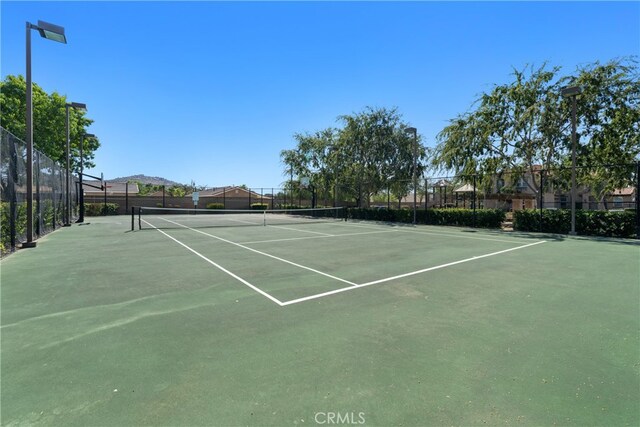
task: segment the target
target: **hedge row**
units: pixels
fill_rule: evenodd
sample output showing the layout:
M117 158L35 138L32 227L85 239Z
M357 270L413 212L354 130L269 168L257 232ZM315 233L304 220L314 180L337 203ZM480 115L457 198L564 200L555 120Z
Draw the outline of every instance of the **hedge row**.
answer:
M615 211L594 211L576 210L575 228L578 235L584 235L628 238L636 235L636 215L635 210ZM514 212L514 230L523 231L540 231L549 233L568 234L571 228L571 211L567 209L555 210L543 209L541 214L540 210L529 209Z
M223 203L209 203L206 205L206 209L224 209L225 207Z
M475 211L475 215L473 209L452 208L450 209L421 209L416 211L416 222L420 224L476 227L481 228L500 228L505 219L505 212L498 209L483 209ZM347 218L352 219L359 219L390 222L409 223L413 223L413 210L409 209L383 209L361 208L349 208L347 212Z
M119 205L115 203L107 203L106 205L103 203L85 203L85 215L88 216L119 215L118 214Z
M4 253L9 251L11 242L10 223L10 207L8 202L0 202L0 252ZM18 203L16 206L16 211L17 219L15 223L16 231L16 235L19 236L26 234L26 203Z

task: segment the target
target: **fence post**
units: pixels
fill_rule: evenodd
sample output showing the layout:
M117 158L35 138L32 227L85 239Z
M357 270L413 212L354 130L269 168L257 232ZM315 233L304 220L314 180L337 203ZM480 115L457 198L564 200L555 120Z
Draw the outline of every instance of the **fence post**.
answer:
M41 234L41 227L42 219L41 204L40 183L41 179L40 166L40 153L38 150L34 150L36 166L35 182L36 186L36 219L35 234L39 237Z
M128 212L128 182L126 182L125 185L125 212ZM133 230L133 226L132 224L132 228Z
M545 170L541 168L540 175L540 184L539 193L540 191L539 210L540 213L539 218L539 231L543 233L543 204L544 198L543 200L544 190L544 174Z
M55 192L56 187L55 182L56 184L55 173L55 166L51 166L51 179L50 177L51 184L51 188L52 194L51 198L52 202L52 230L56 230L56 223L57 205L56 190Z
M636 238L640 240L640 160L636 164L636 183L635 196L636 204L635 208L636 218Z
M476 203L477 191L476 193L477 177L475 173L474 172L473 179L473 192L472 196L473 212L473 228L476 228L477 224L477 213L476 209L477 201Z
M390 188L387 184L387 209L390 209Z
M104 187L104 214L102 215L106 216L107 214L107 184L105 180ZM83 189L80 190L83 191ZM83 203L83 202L84 201L80 202Z
M163 208L167 207L165 205L165 187L167 186L163 185L162 188L162 206Z
M424 181L424 187L425 205L425 222L426 220L426 211L428 208L428 196L429 198L428 189L428 178L425 178Z
M15 251L16 243L16 234L17 230L16 226L17 212L17 204L16 181L18 180L17 157L17 150L14 142L12 138L7 138L10 152L9 174L8 181L9 202L10 228L10 242L11 252Z

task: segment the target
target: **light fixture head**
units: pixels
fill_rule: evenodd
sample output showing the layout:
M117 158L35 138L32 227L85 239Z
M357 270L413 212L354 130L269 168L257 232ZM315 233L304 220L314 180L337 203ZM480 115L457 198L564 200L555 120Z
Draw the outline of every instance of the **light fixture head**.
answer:
M41 36L50 40L66 44L67 42L63 27L53 24L38 20L37 28Z
M417 129L414 127L407 127L405 130L405 132L415 134L417 133Z
M82 110L87 110L87 108L86 104L82 103L72 102L71 103L67 103L66 105L75 109Z
M566 86L561 89L561 95L564 97L568 97L575 96L581 94L583 90L581 86Z

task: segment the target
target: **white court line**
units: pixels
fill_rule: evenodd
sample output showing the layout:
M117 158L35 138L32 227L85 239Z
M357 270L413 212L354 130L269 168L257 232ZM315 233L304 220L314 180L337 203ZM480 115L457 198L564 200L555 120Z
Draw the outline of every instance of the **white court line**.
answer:
M247 224L258 226L262 226L264 224L262 223L257 223L255 222L242 220L229 218L224 218L225 220L233 222L237 222Z
M225 273L229 275L247 286L260 294L266 297L280 306L283 306L283 303L276 298L258 288L247 281L216 263L193 249L188 246L180 241L154 226L145 220L142 220L150 226L163 234L190 251Z
M308 233L321 235L327 237L333 237L334 235L326 233L319 232L307 230L303 230L287 227L275 225L271 225L267 224L267 226L280 229L292 230L295 231Z
M421 234L438 236L451 237L465 239L489 241L507 243L520 243L520 241L514 240L506 240L502 239L486 238L474 236L459 235L450 233L442 233L427 231L411 230L407 230L399 229L398 232L410 233L415 234Z
M430 231L426 231L407 229L401 226L384 226L387 227L393 227L396 231L401 232L416 234L434 235L439 236L453 237L462 239L466 239L479 240L500 242L507 243L521 243L517 240L510 240L490 238L486 238L474 236L470 236L450 233L446 233ZM347 222L339 225L349 225L353 227L358 227L372 229L370 228L375 228L379 229L382 225L377 226L375 225L355 224Z
M175 224L193 231L216 239L242 248L258 254L272 258L277 260L297 267L303 269L328 277L332 279L346 283L350 285L355 285L355 283L346 280L320 271L309 267L298 264L293 262L246 246L199 230L191 228L182 224L178 223L174 221L159 217L165 221Z
M517 247L486 254L448 263L433 267L427 268L420 270L395 276L387 278L369 282L359 285L359 287L372 285L381 283L397 279L419 274L430 271L455 265L488 257L493 256L512 251L540 244L546 241L539 241L536 242Z
M386 282L414 275L463 263L501 254L504 253L521 249L547 242L545 241L540 241L504 250L465 259L428 268L400 275L356 285L318 294L283 302L281 306L286 306L319 298L368 286Z
M241 244L250 244L267 243L287 241L302 240L316 239L334 237L356 236L372 234L389 233L393 233L397 230L380 230L382 231L377 231L357 233L348 233L332 235L322 236L313 236L303 237L289 238L266 240L245 242L241 242Z
M373 281L362 284L356 284L289 261L242 245L186 226L173 221L161 218L166 221L205 235L281 261L352 285L351 286L308 296L283 302L258 288L199 253L173 237L144 220L143 221L163 234L197 255L224 272L228 274L262 295L266 297L280 306L285 306L303 302L372 285L386 282L418 274L488 257L540 244L547 241L540 241L508 249L490 253L432 267L383 279ZM370 226L361 226L365 228L375 228ZM458 237L471 238L466 236L454 236ZM390 232L395 230L385 231L378 232Z

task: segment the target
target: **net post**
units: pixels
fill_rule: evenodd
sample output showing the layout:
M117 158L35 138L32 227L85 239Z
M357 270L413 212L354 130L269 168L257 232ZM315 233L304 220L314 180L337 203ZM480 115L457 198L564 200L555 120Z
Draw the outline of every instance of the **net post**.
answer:
M141 224L141 207L138 207L138 225L140 231L142 229Z
M266 210L263 210L263 226L267 227L265 226L267 225L266 223Z
M133 206L131 209L131 231L135 231L135 209Z

